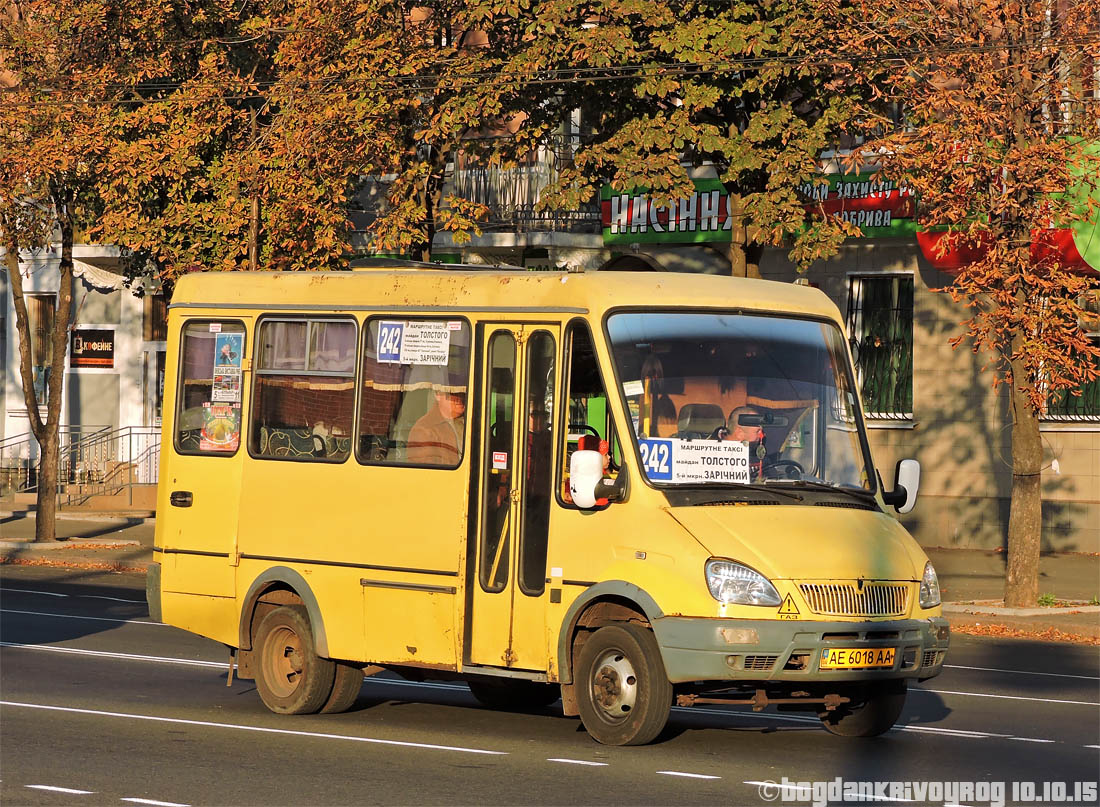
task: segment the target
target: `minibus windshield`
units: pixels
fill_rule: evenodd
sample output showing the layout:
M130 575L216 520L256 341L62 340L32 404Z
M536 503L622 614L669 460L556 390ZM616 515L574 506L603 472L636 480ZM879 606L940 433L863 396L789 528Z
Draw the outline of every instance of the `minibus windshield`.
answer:
M816 487L823 485L873 493L874 484L862 434L854 385L842 334L835 325L807 319L735 313L646 311L611 314L607 325L616 372L633 425L633 433L647 479L658 484L693 485L766 485Z

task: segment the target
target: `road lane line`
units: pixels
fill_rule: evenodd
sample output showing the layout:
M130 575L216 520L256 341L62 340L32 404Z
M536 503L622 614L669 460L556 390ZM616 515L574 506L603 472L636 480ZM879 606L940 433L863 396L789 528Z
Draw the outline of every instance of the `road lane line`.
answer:
M62 598L67 598L71 596L63 593L50 592L34 590L29 590L12 588L6 587L0 587L0 592L12 592L32 594Z
M1082 705L1100 707L1100 702L1091 702L1017 696L1012 696L988 693L935 690L919 688L909 689L909 693L927 693L979 697L1016 700L1043 703L1052 703L1072 705Z
M25 785L24 787L32 789L69 794L76 795L90 795L96 792L48 785Z
M166 663L227 669L227 662L221 662L150 656L103 651L95 651L76 648L62 647L45 645L4 642L0 641L0 647L9 647L99 657L162 663Z
M579 760L563 758L548 758L547 761L553 762L579 765L586 766L608 766L608 763L583 760Z
M0 701L0 706L35 709L104 717L114 717L199 727L234 729L240 731L274 734L288 736L341 740L361 743L477 754L502 756L509 755L509 752L483 749L346 735L215 722L198 720L106 711L9 701Z
M683 772L666 770L655 771L658 774L697 779L712 780L721 779L720 776Z
M1038 743L1052 743L1056 741L1047 739L1043 739L1020 737L1011 737L1010 739L1017 741L1029 742Z
M189 807L191 805L133 797L124 797L119 800L126 802L148 805L152 805L155 807Z
M944 664L944 668L967 670L984 671L1039 676L1059 677L1088 680L1100 680L1099 676L1091 676L1028 671L995 668L991 668Z
M114 618L62 614L9 609L0 609L0 613L7 613L53 617L63 619L87 620L107 622L127 624L136 624L168 627L165 623L149 621L120 619Z
M0 593L5 592L11 592L31 594L61 598L77 598L98 599L119 602L145 605L148 602L144 599L137 600L112 597L103 595L69 594L37 590L32 590L4 587L0 587Z

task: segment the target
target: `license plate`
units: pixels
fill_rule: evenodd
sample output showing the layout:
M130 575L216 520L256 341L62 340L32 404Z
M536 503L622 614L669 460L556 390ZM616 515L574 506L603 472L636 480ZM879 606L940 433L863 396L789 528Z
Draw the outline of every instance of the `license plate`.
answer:
M820 669L850 669L893 668L896 648L826 648L822 650Z

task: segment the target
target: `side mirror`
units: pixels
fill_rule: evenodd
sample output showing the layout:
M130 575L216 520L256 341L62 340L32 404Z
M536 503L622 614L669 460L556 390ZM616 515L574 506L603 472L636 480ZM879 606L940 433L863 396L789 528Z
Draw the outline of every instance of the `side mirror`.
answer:
M625 468L620 470L618 478L613 480L604 477L604 467L605 455L598 451L586 450L577 450L572 455L570 461L570 471L569 488L573 503L582 509L592 509L612 501L621 501L624 497L626 478Z
M920 463L912 458L898 461L895 472L895 486L893 491L883 491L883 500L886 504L891 505L901 514L909 513L915 507L920 480Z
M603 463L604 455L598 451L590 450L577 450L572 455L570 461L570 470L569 489L574 504L583 509L590 509L596 506L596 488L602 481L604 468Z

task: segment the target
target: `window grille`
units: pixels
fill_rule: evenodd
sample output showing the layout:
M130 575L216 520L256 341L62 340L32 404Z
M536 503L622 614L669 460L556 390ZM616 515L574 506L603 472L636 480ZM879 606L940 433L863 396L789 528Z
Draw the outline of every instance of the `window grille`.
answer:
M913 389L912 361L913 357L913 277L906 275L877 275L873 276L855 276L850 279L847 319L849 337L867 417L888 420L908 420L912 418Z
M1072 390L1058 390L1048 395L1046 420L1061 421L1077 421L1100 422L1100 377L1084 384L1078 388L1079 395L1074 395ZM1086 311L1079 323L1088 336L1093 346L1100 346L1100 289L1089 293L1078 301ZM1093 359L1094 368L1100 369L1100 363Z

